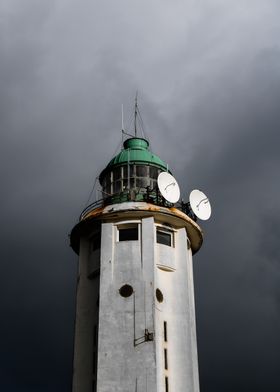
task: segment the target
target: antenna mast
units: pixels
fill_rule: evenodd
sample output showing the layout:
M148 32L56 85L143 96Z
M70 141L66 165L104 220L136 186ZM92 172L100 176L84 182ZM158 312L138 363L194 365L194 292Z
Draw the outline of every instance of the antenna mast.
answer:
M134 127L135 137L137 137L137 114L138 110L137 101L138 95L138 91L136 91L135 102L134 118Z
M122 113L121 112L122 116L122 123L121 125L122 129L122 133L124 130L124 118L123 107L123 103L121 107Z

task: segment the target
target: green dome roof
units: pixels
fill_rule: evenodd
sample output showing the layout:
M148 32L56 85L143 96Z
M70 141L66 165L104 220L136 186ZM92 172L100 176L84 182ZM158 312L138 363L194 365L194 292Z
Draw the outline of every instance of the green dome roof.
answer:
M125 148L121 152L112 159L106 167L101 173L99 178L101 183L105 174L115 166L123 165L129 163L148 164L159 167L164 170L168 170L167 168L167 164L161 160L158 156L154 155L149 149L149 142L142 138L130 138L125 141L123 147Z

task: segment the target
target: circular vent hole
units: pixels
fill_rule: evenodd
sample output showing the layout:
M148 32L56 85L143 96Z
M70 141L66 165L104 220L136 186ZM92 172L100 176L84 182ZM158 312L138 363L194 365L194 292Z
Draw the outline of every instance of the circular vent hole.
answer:
M160 303L163 302L163 295L160 289L157 288L156 291L156 297L159 303L160 301Z
M119 290L119 292L122 297L126 297L126 298L132 295L133 291L133 287L130 285L126 284L122 286Z

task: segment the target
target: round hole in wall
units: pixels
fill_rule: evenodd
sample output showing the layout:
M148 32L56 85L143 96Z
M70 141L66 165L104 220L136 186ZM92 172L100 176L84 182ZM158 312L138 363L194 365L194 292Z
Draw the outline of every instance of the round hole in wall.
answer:
M131 285L127 284L123 285L119 290L119 292L121 296L126 298L132 295L133 291L133 287Z
M156 297L159 303L160 301L160 303L163 302L163 295L160 289L157 288L156 291Z

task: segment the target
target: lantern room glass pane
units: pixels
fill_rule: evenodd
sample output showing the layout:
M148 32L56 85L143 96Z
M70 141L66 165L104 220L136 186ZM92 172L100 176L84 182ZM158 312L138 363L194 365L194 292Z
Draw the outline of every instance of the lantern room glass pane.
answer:
M108 173L105 177L103 183L103 191L105 192L105 196L107 196L111 194L111 173Z
M121 167L118 167L114 169L113 172L113 180L115 181L121 179Z
M123 188L124 192L126 190L128 190L128 179L123 179Z
M155 180L149 179L148 184L148 185L150 188L150 190L152 190L156 189L157 183L157 181Z
M159 173L159 169L154 167L150 166L150 178L155 179L157 179Z
M106 174L102 182L102 186L104 194L102 195L105 197L123 192L126 192L130 189L139 189L143 193L143 189L149 187L151 191L155 191L157 186L157 181L158 175L162 170L156 167L146 164L136 164L127 162L123 164L123 166L114 167L112 171Z
M121 190L121 181L115 181L113 185L113 193L119 193Z
M131 170L129 170L131 178L133 176L135 176L135 165L129 165L129 168Z
M123 178L127 178L127 169L128 169L127 165L125 166L123 166Z
M136 166L136 176L139 177L147 177L148 173L147 172L148 167L143 165L139 166L140 165Z
M107 186L106 184L106 186L103 190L105 194L105 196L107 196L111 195L111 187L109 183Z
M136 181L136 187L141 188L146 188L148 185L148 178L137 178Z

